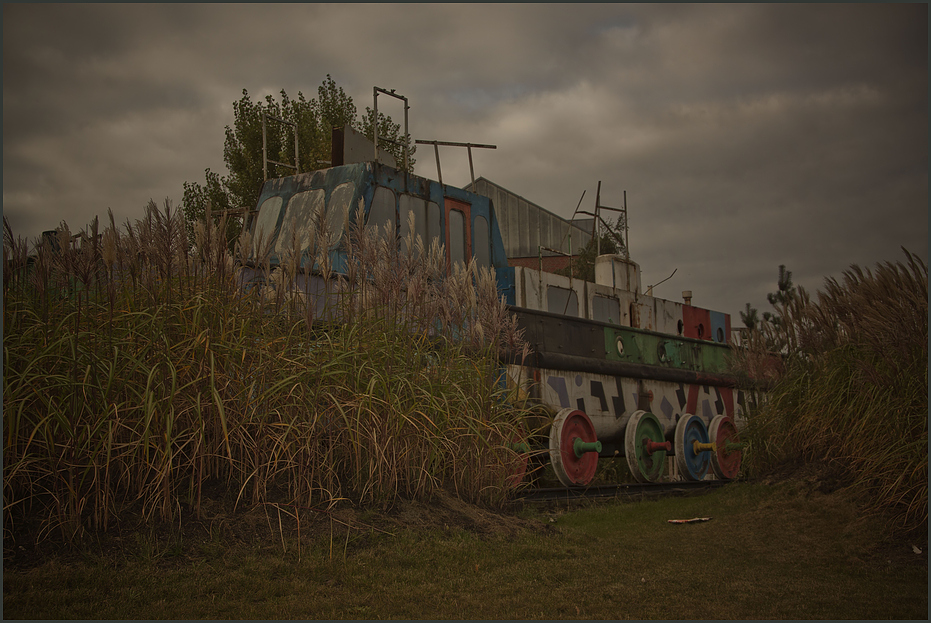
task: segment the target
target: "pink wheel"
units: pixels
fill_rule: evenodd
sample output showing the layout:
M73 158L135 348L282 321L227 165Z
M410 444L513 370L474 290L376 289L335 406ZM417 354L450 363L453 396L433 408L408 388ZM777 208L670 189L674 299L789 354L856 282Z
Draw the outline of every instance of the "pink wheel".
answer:
M601 450L601 443L597 441L593 426L587 415L583 411L566 408L560 411L556 416L550 431L549 451L552 465L559 480L564 486L587 485L593 478L597 468L598 454Z
M743 444L739 443L737 429L732 419L725 415L718 415L712 420L709 430L709 438L715 444L716 450L711 456L712 468L716 478L730 480L737 476L741 464Z

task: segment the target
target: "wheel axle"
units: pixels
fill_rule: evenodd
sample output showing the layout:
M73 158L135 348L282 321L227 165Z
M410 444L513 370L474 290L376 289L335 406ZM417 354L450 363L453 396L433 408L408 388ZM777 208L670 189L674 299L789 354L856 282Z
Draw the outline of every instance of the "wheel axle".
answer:
M577 437L573 441L573 449L574 453L577 458L582 458L583 455L588 452L595 452L600 453L602 450L602 444L600 441L590 442L586 442Z
M747 446L747 442L736 442L726 441L724 447L725 453L728 454L739 451L743 450Z
M695 440L697 441L693 441L692 447L693 451L696 455L702 452L715 452L716 448L715 443L705 443Z

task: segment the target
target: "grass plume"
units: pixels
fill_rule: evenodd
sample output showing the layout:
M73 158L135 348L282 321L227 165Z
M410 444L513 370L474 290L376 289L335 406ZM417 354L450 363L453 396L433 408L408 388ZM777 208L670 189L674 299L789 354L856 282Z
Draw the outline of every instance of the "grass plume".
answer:
M64 222L58 231L58 250L37 241L33 257L4 220L4 525L8 535L24 517L40 517L45 535L58 534L70 539L110 525L130 508L149 519L176 522L181 513L199 513L205 484L220 483L244 506L273 502L310 508L345 498L388 507L397 496L426 497L441 487L455 489L466 500L492 504L505 497L522 411L509 405L499 382L498 351L522 342L494 289L494 278L472 265L458 267L446 278L443 247L408 240L403 251L373 229L359 227L342 241L352 261L347 276L333 274L329 251L333 235L317 222L309 247L292 238L280 268L269 262L270 241L242 234L236 249L267 279L265 287L243 288L244 270L227 251L224 223L210 217L195 226L196 248L188 249L183 218L167 201L163 209L150 202L142 219L118 230L112 219L98 239L96 222L75 239ZM327 276L325 297L312 297L313 279ZM318 312L329 303L338 308L329 316Z
M873 270L852 266L839 279L828 278L814 301L801 287L797 296L778 309L783 321L779 327L767 327L769 340L757 335L755 362L767 360L761 346L767 342L782 349L783 355L769 371L773 383L766 406L748 420L752 446L748 458L757 473L785 461L821 462L832 466L845 482L861 492L865 511L886 514L895 530L920 530L927 524L928 372L928 264L906 250L905 261L880 263Z

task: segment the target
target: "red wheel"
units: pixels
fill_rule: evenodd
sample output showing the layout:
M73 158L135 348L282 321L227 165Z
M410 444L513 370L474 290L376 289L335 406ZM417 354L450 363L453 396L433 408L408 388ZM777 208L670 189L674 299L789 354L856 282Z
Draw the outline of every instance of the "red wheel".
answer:
M597 469L598 453L601 449L601 444L597 440L593 425L587 415L583 411L566 408L560 411L556 416L550 431L549 451L552 465L558 478L563 485L567 486L588 484L593 478Z
M742 456L742 446L739 442L737 429L732 419L725 415L718 415L712 420L709 430L709 438L716 445L716 450L711 456L712 469L717 478L729 480L735 478L739 472Z

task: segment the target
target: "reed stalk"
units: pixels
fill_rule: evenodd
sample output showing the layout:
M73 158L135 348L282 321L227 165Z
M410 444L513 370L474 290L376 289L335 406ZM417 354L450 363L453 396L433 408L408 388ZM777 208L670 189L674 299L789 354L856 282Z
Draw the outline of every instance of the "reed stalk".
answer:
M4 220L4 525L9 537L26 518L40 518L42 535L76 539L129 517L176 523L182 514L202 512L205 483L224 483L237 505L274 503L310 507L345 499L388 507L399 497L428 497L445 486L478 503L498 503L507 495L511 440L519 433L524 412L511 406L496 380L500 350L522 345L521 337L494 290L494 276L469 264L446 276L443 248L414 239L399 246L386 243L386 233L358 227L341 241L350 259L347 274L334 274L330 246L336 239L320 218L308 247L292 238L282 268L271 266L269 242L243 234L236 248L240 257L252 257L269 278L267 287L244 290L223 236L226 226L209 217L195 226L197 248L187 248L180 212L150 203L142 219L117 229L111 216L98 244L96 222L80 233L92 242L76 246L66 223L59 230L59 252L38 244L32 258ZM308 270L316 264L314 275L326 277L324 297L313 299Z
M831 465L852 489L861 493L864 511L886 514L893 530L921 530L927 523L928 367L928 264L906 250L904 262L878 264L873 270L852 266L839 279L827 278L815 301L802 289L799 296L781 309L782 328L769 327L768 339L758 338L742 356L758 375L767 355L763 343L783 349L778 366L769 368L771 385L765 407L748 417L751 446L749 454L751 472L761 473L780 463L804 461Z

